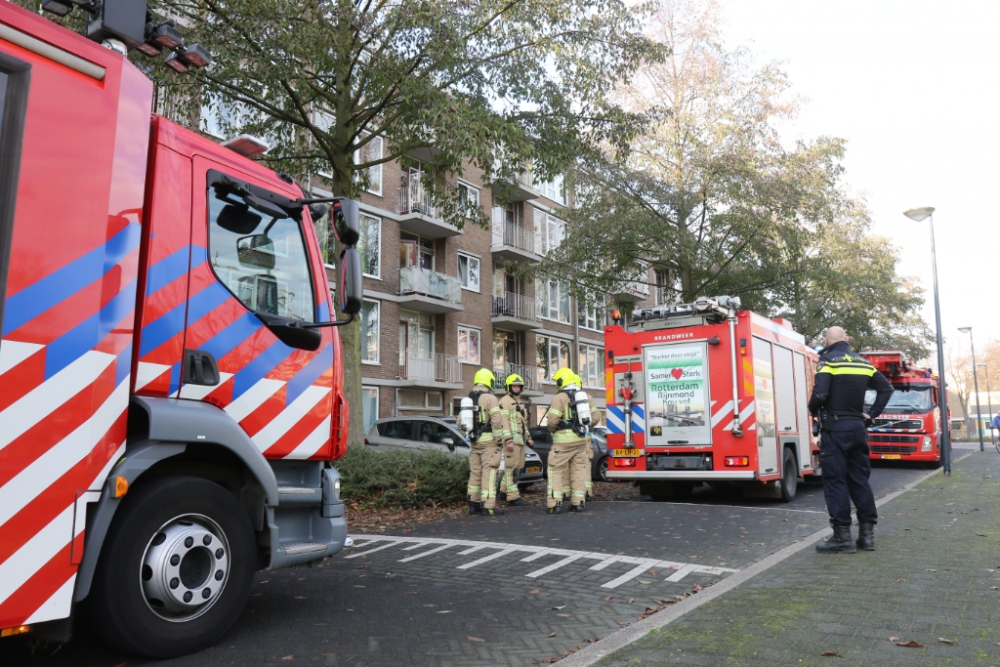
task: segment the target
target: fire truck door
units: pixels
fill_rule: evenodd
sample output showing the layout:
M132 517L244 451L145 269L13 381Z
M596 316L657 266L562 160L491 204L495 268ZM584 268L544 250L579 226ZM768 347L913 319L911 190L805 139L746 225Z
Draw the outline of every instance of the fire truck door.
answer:
M797 458L801 461L801 455L798 450L800 440L798 431L792 351L774 344L773 350L776 400L777 406L777 432L779 444L778 450L780 455L786 445L791 444L795 450ZM783 456L779 456L779 462L783 465Z
M811 469L811 425L808 410L808 393L805 358L802 354L794 353L794 368L796 399L798 418L799 441L798 460L800 470Z
M754 389L756 408L756 427L758 450L758 469L760 476L765 477L778 475L778 444L776 433L775 393L772 357L772 343L754 336L753 343L754 375Z
M708 356L706 343L671 343L667 344L646 346L644 350L646 443L648 447L712 445L710 419L707 419L707 411L710 404Z

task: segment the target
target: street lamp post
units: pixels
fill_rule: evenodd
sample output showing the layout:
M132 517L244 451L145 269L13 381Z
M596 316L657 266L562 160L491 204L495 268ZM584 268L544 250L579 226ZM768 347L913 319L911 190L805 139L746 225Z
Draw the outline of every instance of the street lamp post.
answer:
M984 443L982 430L980 426L981 414L981 409L979 396L978 383L977 365L975 357L974 344L971 327L963 327L958 329L960 332L969 334L970 338L970 343L972 351L974 376L974 386L976 394L976 402L977 414L975 422L976 428L980 443L980 451L984 451Z
M977 366L983 368L986 375L986 379L988 403L988 418L992 424L993 415L991 391L991 385L988 370L988 363L977 364ZM991 433L991 439L992 437L992 426L990 427Z
M917 222L930 218L933 284L937 337L936 335L939 377L940 383L939 395L943 403L942 410L942 421L945 425L942 429L940 446L945 476L951 474L951 451L950 424L947 417L948 413L943 343L936 262L936 251L933 227L933 207L922 207L908 210L904 212L905 216Z

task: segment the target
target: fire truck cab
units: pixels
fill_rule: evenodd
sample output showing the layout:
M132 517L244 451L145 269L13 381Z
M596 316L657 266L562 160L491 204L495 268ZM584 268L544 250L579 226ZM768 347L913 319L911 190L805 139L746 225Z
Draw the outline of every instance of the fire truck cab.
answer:
M941 452L940 445L942 424L940 386L939 379L929 368L919 367L908 362L902 351L867 351L862 353L892 384L894 391L885 408L869 429L868 441L870 449L870 457L874 460L905 460L925 462L933 467L941 466ZM866 406L874 402L874 392L870 390L866 399Z
M634 311L629 329L616 325L605 327L609 478L636 481L644 494L657 498L684 497L699 483L739 485L747 496L791 499L795 496L798 478L818 474L819 458L807 407L817 355L785 319L773 320L739 308L739 299L725 296Z

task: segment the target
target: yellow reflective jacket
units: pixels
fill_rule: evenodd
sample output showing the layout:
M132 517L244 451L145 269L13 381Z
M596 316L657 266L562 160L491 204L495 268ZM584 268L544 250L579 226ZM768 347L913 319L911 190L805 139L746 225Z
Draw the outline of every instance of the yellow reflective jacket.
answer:
M527 404L519 397L515 397L509 394L507 394L500 398L499 404L501 409L504 413L508 424L505 428L505 433L509 432L510 436L515 444L523 444L527 441L529 437L527 413Z
M570 396L565 392L561 390L553 399L545 418L546 425L553 434L553 444L585 444L587 440L575 433L569 425L573 418L573 413Z
M476 385L473 391L482 391L478 400L478 405L480 409L477 414L481 424L488 424L489 428L483 429L476 441L479 445L492 443L501 444L510 439L510 435L504 436L504 417L497 398L488 388L482 385Z

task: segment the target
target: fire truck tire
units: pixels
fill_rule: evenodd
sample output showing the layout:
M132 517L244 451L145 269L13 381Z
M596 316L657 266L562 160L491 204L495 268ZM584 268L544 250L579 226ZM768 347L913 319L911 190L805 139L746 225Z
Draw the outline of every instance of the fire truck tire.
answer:
M135 489L125 497L104 543L92 590L87 600L89 624L105 642L125 652L156 658L170 658L194 652L214 643L232 626L248 599L255 568L255 536L245 510L231 493L213 482L193 477L179 476L154 480Z
M785 447L783 455L782 478L780 484L780 498L782 502L790 502L796 497L798 478L798 467L795 456L791 449Z

